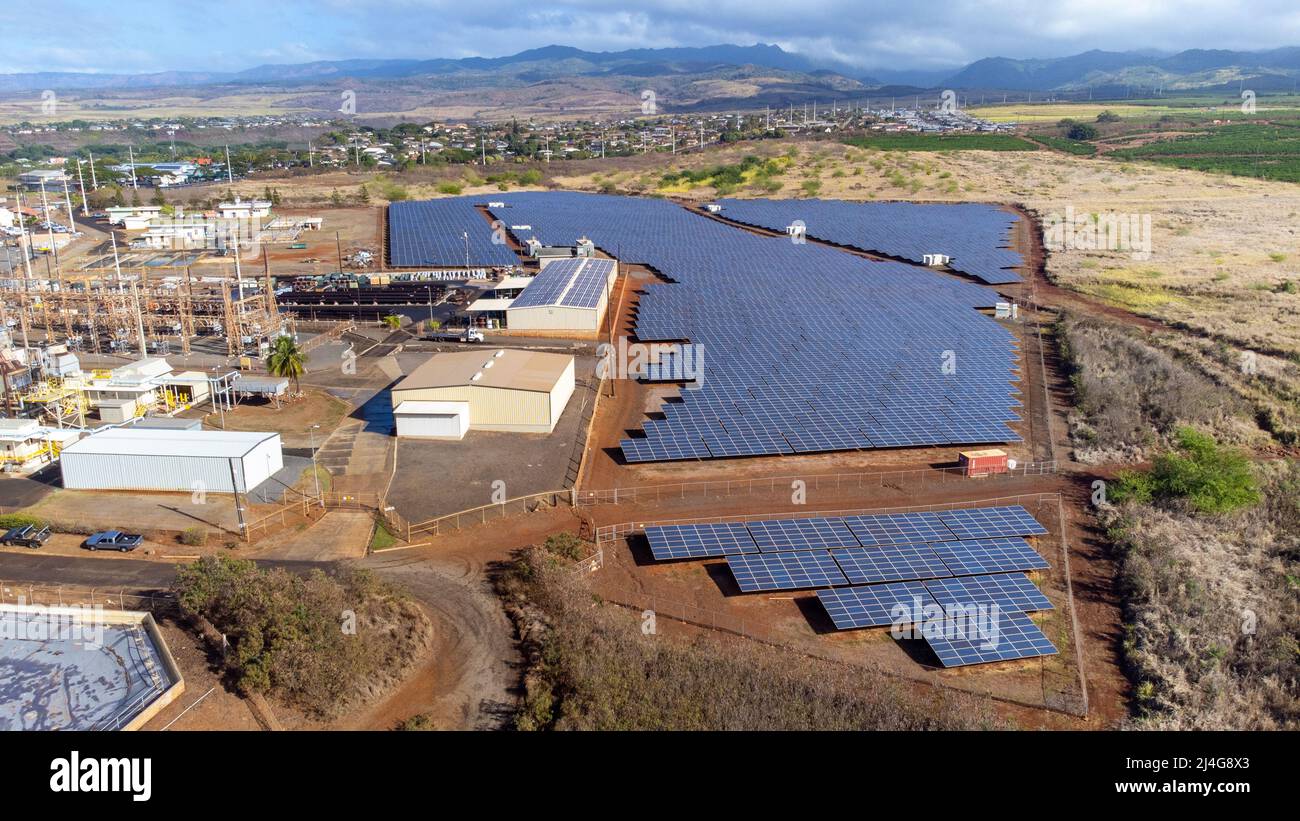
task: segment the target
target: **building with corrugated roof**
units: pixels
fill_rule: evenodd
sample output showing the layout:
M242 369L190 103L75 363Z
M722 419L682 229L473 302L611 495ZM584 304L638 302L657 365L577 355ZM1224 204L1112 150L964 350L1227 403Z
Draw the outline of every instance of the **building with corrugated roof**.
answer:
M396 384L391 391L398 436L459 439L468 430L550 433L555 427L575 389L575 359L571 355L519 350L473 351L437 353Z

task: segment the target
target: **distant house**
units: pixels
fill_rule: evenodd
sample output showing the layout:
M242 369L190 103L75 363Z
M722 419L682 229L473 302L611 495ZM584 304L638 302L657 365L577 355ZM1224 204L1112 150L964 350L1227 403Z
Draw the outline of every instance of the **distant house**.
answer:
M219 216L224 219L233 219L265 217L270 215L272 204L269 200L261 200L257 199L245 201L236 196L235 202L225 202L219 203L217 208Z

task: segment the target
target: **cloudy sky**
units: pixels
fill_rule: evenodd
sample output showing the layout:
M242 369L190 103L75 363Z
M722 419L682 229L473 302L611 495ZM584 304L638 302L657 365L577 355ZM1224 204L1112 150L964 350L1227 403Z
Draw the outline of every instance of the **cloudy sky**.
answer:
M763 42L814 57L832 57L862 68L947 69L987 56L1048 57L1090 50L1217 48L1253 50L1300 44L1300 4L1293 0L1054 0L703 0L574 0L523 2L480 0L240 0L167 3L139 0L44 0L38 17L59 23L19 49L0 49L0 73L43 71L144 72L170 70L237 70L261 64L368 57L424 58L503 55L553 43L593 50Z

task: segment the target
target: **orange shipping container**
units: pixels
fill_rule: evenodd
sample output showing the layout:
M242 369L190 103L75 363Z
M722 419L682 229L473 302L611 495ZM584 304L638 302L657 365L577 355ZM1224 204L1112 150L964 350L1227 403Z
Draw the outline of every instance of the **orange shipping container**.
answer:
M1000 449L984 449L980 450L964 451L959 453L959 461L965 475L969 477L979 477L1008 472L1008 458L1006 452Z

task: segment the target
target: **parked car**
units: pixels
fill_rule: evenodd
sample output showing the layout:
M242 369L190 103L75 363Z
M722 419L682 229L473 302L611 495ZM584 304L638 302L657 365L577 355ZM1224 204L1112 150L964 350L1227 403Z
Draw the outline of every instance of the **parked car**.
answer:
M96 532L86 539L83 546L88 549L94 551L103 549L108 550L117 550L121 552L127 552L139 547L143 540L142 536L138 534L130 534L115 530Z
M39 529L32 525L23 525L9 530L0 539L0 543L5 545L26 547L34 549L42 546L50 535L50 528L46 526Z

